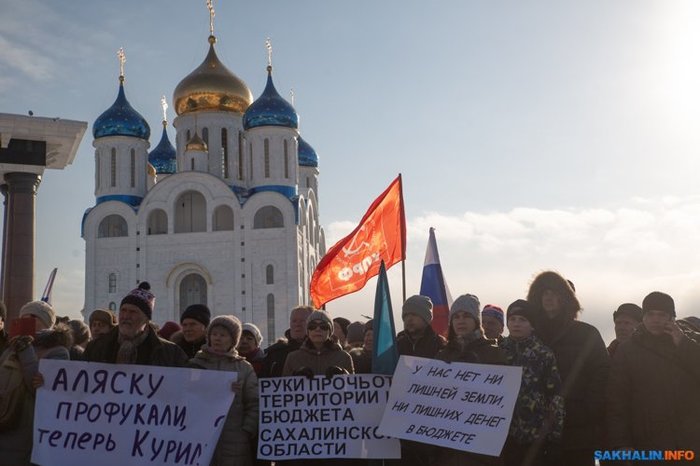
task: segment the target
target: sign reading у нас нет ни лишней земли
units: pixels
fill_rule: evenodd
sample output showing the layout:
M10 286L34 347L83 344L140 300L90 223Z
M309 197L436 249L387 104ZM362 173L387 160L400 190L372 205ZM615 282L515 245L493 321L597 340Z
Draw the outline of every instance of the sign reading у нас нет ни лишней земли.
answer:
M464 363L448 363L437 360L406 356L401 356L393 377L389 400L380 425L379 433L404 439L492 456L499 456L507 437L515 403L520 389L522 371L521 367Z

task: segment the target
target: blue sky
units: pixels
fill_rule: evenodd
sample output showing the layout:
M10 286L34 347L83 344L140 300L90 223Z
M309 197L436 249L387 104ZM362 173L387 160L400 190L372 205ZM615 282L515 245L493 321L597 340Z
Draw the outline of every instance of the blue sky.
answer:
M562 1L494 2L463 0L433 2L399 1L324 2L317 0L237 2L215 1L218 56L259 95L265 85L265 37L272 37L275 84L284 96L293 87L303 135L320 156L320 215L330 244L350 231L372 201L400 171L403 175L409 236L407 268L408 295L418 291L429 226L435 226L445 274L453 295L469 292L503 306L525 294L534 273L555 268L574 281L585 309L582 319L598 324L607 340L612 335L610 314L622 301L640 302L647 292L660 288L676 297L679 317L698 313L700 202L696 176L700 168L700 6L694 1ZM202 61L207 49L208 17L204 0L90 1L57 2L26 0L4 8L0 20L0 111L88 121L90 125L73 165L61 172L47 172L40 186L37 209L37 296L53 266L60 267L53 299L59 313L76 315L83 305L84 243L80 237L80 220L85 209L94 204L92 121L114 101L117 89L117 48L126 48L126 97L156 130L150 144L158 144L161 94L171 100L175 85ZM330 312L355 318L372 312L374 280L365 291L330 304ZM400 308L400 269L389 271L395 307Z

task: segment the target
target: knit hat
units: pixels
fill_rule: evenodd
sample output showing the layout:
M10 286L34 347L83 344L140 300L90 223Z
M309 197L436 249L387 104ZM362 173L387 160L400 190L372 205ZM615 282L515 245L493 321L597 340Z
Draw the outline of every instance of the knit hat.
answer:
M482 312L482 316L488 316L492 317L496 319L504 326L504 314L503 310L499 307L491 304L484 305Z
M348 326L347 335L347 340L348 344L359 343L363 342L364 337L364 333L366 330L366 325L361 322L357 321L352 323Z
M100 321L111 328L117 326L117 322L116 315L112 311L101 309L95 309L91 314L89 318L89 325L91 326L94 321Z
M642 304L642 310L643 314L653 310L669 313L672 317L676 317L674 301L670 295L658 291L654 291L645 297Z
M28 315L32 315L38 319L48 328L52 328L56 321L56 315L52 307L47 303L43 301L31 301L22 306L19 312L19 316L22 317Z
M260 346L263 340L263 337L258 327L255 325L251 323L244 323L242 326L242 332L249 332L255 339L258 347L259 346Z
M449 312L449 318L450 322L455 314L458 312L466 312L471 315L478 324L480 324L480 303L477 296L470 294L465 294L458 297L453 303Z
M631 303L624 303L619 306L617 310L613 314L613 320L617 319L620 316L624 315L632 318L638 322L642 322L642 309L638 305Z
M194 304L187 307L180 317L180 323L183 323L184 319L189 318L197 321L203 324L205 327L209 325L211 318L211 313L209 309L206 305L200 304Z
M223 327L231 334L233 341L233 345L234 349L238 345L242 331L242 326L240 320L236 317L232 315L221 315L212 319L207 329L207 342L209 342L212 329L217 326Z
M349 324L350 326L350 322L348 319L341 317L337 317L333 319L333 322L338 324L341 328L343 332L347 339L348 329Z
M406 315L411 313L416 315L423 319L426 323L430 324L433 318L432 313L433 303L429 297L421 295L413 295L404 302L402 308L402 319L404 319Z
M314 310L308 317L306 323L308 327L309 323L315 320L319 320L324 322L328 324L332 331L333 327L333 323L327 311L321 310Z
M171 321L166 321L161 328L157 332L160 337L164 339L169 340L173 334L181 330L181 326L177 322Z
M120 306L126 304L131 304L136 306L147 316L148 320L151 320L153 311L155 304L155 296L150 291L150 284L144 281L139 284L137 288L133 290L122 299Z
M523 317L528 320L531 325L534 326L536 318L535 312L532 307L528 301L522 299L518 299L509 305L507 309L507 318L518 315Z
M90 338L90 332L89 328L83 321L79 320L69 320L68 325L72 331L73 341L73 345L79 345L89 340Z

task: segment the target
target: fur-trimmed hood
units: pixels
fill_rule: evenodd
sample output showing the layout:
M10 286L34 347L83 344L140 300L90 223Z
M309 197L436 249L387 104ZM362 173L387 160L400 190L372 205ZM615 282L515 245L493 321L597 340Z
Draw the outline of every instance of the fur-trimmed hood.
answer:
M50 329L42 331L37 334L33 345L38 348L48 349L60 346L70 349L73 343L73 340L71 328L67 325L60 322Z
M545 290L553 290L560 298L562 309L569 318L573 319L581 308L580 304L570 284L566 279L556 272L552 271L545 271L536 276L530 286L527 297L527 300L540 315L543 312L542 307L542 297Z

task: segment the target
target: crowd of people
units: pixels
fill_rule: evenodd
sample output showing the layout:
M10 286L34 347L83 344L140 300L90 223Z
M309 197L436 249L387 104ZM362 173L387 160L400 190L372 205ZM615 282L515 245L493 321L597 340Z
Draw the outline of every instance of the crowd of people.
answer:
M432 302L427 296L413 295L402 304L403 330L395 337L399 354L457 362L521 366L524 373L505 445L499 458L409 441L401 441L401 459L389 462L395 465L519 465L593 465L595 450L693 450L700 456L700 318L677 319L674 301L670 295L654 290L638 304L622 303L612 314L617 338L606 348L598 329L580 320L581 307L572 282L550 270L535 277L525 298L513 301L505 310L493 304L482 306L476 294L463 294L455 299L449 310L449 329L445 337L432 331ZM258 378L371 373L374 322L353 322L304 305L291 310L288 331L264 350L261 331L252 323L243 323L233 315L215 316L202 303L187 307L178 322L167 322L158 328L151 320L156 298L145 281L123 298L117 314L101 309L92 312L87 323L57 317L51 305L41 301L29 302L20 309L20 318L33 320L34 334L8 338L5 307L0 307L0 447L3 461L16 466L30 464L35 390L44 383L37 364L41 358L205 369L237 372L238 378L231 388L235 393L211 465L250 465L270 464L256 458L258 419ZM324 460L323 464L361 464L360 460ZM306 464L320 460L288 461L283 463Z

